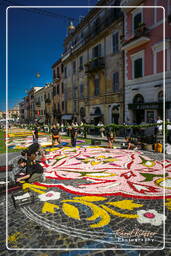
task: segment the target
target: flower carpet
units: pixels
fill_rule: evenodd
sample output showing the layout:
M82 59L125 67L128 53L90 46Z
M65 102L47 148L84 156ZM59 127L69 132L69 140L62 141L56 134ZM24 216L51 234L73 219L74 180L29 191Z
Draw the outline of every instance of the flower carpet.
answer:
M170 237L167 230L170 227L167 225L171 207L171 161L166 160L165 162L152 159L140 152L117 149L110 149L94 146L77 146L76 148L66 147L60 148L53 151L49 151L45 159L41 164L44 168L45 181L32 184L24 183L22 189L30 189L35 195L37 199L35 205L23 207L21 211L28 219L52 232L56 232L58 243L60 239L68 239L69 243L56 246L50 238L40 248L110 248L114 249L125 248L141 248L145 249L162 248L164 243L164 234L166 234L166 241L170 241ZM166 198L165 209L163 206L164 194ZM26 244L22 246L26 248Z

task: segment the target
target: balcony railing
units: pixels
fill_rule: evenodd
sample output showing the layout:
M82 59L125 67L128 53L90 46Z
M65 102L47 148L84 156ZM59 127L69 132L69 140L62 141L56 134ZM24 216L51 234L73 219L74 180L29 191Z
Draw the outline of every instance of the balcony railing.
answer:
M92 73L102 69L104 69L105 66L104 57L98 57L94 59L93 59L86 64L85 65L85 73Z
M131 49L135 47L137 47L149 41L150 41L150 36L149 38L150 34L149 29L147 28L145 24L141 24L133 33L129 34L127 34L127 39L125 40L123 40L122 45L122 49L126 48L130 48Z

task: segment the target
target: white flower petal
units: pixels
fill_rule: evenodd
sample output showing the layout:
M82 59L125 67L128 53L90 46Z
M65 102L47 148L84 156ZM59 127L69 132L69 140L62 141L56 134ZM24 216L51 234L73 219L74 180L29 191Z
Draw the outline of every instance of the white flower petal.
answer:
M39 195L38 198L39 196L40 201L44 201L57 200L61 197L60 196L61 193L54 191L48 191L47 193Z

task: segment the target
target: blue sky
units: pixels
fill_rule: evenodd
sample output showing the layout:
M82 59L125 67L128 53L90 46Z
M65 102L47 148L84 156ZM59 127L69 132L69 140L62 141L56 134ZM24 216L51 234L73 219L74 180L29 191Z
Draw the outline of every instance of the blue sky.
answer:
M85 16L88 12L88 8L66 8L40 9L41 14L31 9L27 10L16 8L18 9L11 8L8 13L8 27L9 31L8 36L9 40L8 49L9 47L8 55L9 53L8 62L8 104L9 109L22 100L22 98L26 95L25 91L30 89L34 86L43 86L48 82L52 81L52 74L51 67L54 62L60 58L63 51L63 42L66 35L67 27L69 20L65 16L77 19L81 16ZM32 5L43 6L72 6L76 5L83 6L93 6L96 4L97 0L32 0L1 0L0 5L0 22L2 25L2 30L0 30L0 46L2 74L0 77L0 110L5 112L5 90L6 86L5 75L5 11L8 6L21 5L34 6ZM36 78L37 71L41 74L40 78ZM48 16L46 11L53 13L52 15Z

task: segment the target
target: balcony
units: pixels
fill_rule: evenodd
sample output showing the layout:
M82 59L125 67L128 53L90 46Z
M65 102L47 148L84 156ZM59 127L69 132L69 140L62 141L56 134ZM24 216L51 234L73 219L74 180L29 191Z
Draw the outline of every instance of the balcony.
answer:
M123 45L121 49L123 50L127 49L125 50L130 50L134 48L138 47L150 41L149 34L150 34L148 29L147 28L144 23L140 25L139 26L136 30L135 30L133 35L131 36L128 35L128 39L123 42Z
M54 77L54 81L56 82L60 80L62 78L58 75Z
M85 65L85 73L93 73L105 68L105 66L104 57L97 57L93 59L86 64Z

